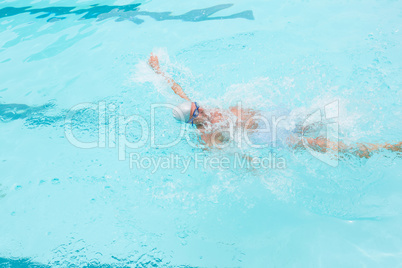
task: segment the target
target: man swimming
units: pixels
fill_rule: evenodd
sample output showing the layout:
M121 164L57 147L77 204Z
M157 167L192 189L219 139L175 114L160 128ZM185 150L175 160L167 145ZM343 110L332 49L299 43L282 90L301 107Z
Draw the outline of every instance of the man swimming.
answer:
M205 109L196 102L192 102L180 86L171 78L166 75L160 68L158 57L152 53L148 62L155 73L163 77L168 83L176 94L187 101L177 106L173 111L174 118L182 122L194 124L199 131L201 140L210 148L219 147L233 138L231 131L235 126L241 128L252 137L258 137L250 140L253 142L261 143L263 141L270 145L279 143L294 149L304 149L306 143L314 150L321 152L325 152L331 150L342 153L350 153L362 158L369 158L376 152L387 150L395 152L401 152L402 142L395 144L384 143L384 144L357 143L354 147L346 145L342 142L333 142L325 138L321 137L312 138L303 136L304 142L297 136L297 132L275 131L275 135L260 135L259 130L263 121L263 128L267 127L267 120L259 120L260 118L267 119L267 116L263 116L261 112L250 109L244 109L240 107L231 107L227 110L213 109ZM299 134L304 132L304 129L300 129ZM273 122L268 121L268 125L272 125Z

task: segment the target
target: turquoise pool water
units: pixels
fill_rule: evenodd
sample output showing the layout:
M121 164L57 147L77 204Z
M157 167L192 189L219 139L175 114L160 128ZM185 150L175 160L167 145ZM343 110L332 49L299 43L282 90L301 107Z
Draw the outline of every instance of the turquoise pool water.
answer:
M334 102L338 105L338 137L346 143L367 142L377 143L401 141L402 5L400 1L244 1L103 1L97 5L91 1L0 1L0 266L11 267L37 266L142 267L398 267L402 262L402 205L401 154L382 151L365 160L347 154L334 167L307 153L279 149L274 152L286 161L286 168L218 168L194 164L195 157L206 159L228 157L241 153L265 157L272 151L233 148L206 151L190 145L184 137L174 146L162 147L179 135L181 125L174 120L169 109L160 109L152 120L152 104L178 104L181 100L145 64L152 51L160 57L162 68L174 78L191 98L205 105L227 107L241 102L243 106L263 110L276 106L290 110L295 118L301 118ZM139 142L141 138L141 122L155 128L155 147L150 137L138 148L127 148L123 142ZM172 159L176 156L193 161L186 170L183 163L153 170L152 159ZM119 116L137 116L137 122L130 123L124 133L117 128ZM149 161L138 167L132 159L138 156ZM84 149L71 140L71 136L93 148ZM197 144L196 138L190 135L189 140Z

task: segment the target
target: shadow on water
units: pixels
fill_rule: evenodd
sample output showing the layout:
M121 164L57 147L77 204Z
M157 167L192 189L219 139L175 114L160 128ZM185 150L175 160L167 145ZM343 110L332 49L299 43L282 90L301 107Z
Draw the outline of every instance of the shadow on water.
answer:
M29 267L30 268L47 268L60 266L63 267L77 267L71 264L65 264L69 262L66 259L66 263L61 263L58 261L51 265L44 264L32 261L28 258L13 259L9 258L0 258L0 267L23 268ZM162 261L162 260L158 258L154 258L147 261L132 261L126 262L119 264L109 265L111 264L101 264L100 262L94 261L90 263L82 263L80 267L87 268L100 268L131 267L159 267ZM177 267L191 267L186 265L181 265ZM166 267L174 267L172 266L163 266Z
M29 259L11 259L1 258L0 256L0 267L13 267L17 268L28 267L33 267L37 268L42 267L51 267L43 264L31 262Z
M54 107L54 104L50 103L40 106L30 106L23 104L0 104L0 122L8 122L20 119L24 119L27 120L28 124L35 125L50 125L65 118L62 116L46 116L45 114L50 108Z
M65 19L64 15L83 15L78 19L96 19L99 21L111 18L116 18L116 22L128 20L141 25L144 21L136 16L148 16L158 21L173 20L179 20L189 22L197 22L211 20L217 20L243 18L243 19L254 20L253 12L250 9L245 11L226 16L220 16L210 17L215 13L233 6L233 4L223 4L201 9L192 10L181 15L172 15L171 12L157 12L141 11L139 8L140 4L134 4L118 6L98 5L96 4L84 9L78 9L75 7L59 7L33 8L30 6L15 8L17 7L7 7L0 10L0 18L13 16L24 13L35 14L42 13L35 18L45 18L49 17L47 21L52 22Z
M3 192L2 185L2 184L0 184L0 199L6 196L7 195Z
M66 116L72 110L56 109L55 103L49 103L39 106L31 106L24 104L0 104L0 123L7 123L18 120L22 120L25 126L31 129L39 127L55 126L56 127L64 127ZM76 111L72 119L75 127L87 130L98 131L98 116L97 112L89 108L83 108L83 109Z

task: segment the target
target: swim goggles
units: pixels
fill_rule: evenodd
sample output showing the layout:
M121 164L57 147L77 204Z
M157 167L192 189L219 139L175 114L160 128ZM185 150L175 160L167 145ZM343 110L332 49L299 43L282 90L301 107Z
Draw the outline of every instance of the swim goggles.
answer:
M193 121L199 114L199 107L197 103L195 101L194 103L196 107L196 108L193 113L192 117L193 118L186 123L190 123L190 121L193 127L193 124L194 126Z

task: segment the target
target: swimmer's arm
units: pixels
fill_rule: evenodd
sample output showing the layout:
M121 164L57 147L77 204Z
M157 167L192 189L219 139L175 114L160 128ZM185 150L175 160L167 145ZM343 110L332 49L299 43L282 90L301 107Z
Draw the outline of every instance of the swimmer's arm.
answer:
M176 83L173 79L169 77L164 73L162 71L159 64L158 58L156 55L152 54L151 55L148 62L149 64L155 72L165 78L171 87L174 92L182 98L188 101L191 101L187 95L184 92L180 85Z
M214 147L213 146L213 145L211 141L211 134L208 134L204 132L206 131L200 130L200 139L204 144L204 148L202 149L206 150Z
M223 143L222 142L220 138L221 137L221 133L217 132L212 133L208 133L204 130L202 129L201 131L199 128L200 134L200 142L201 140L204 144L204 149L209 149L213 148L218 149L222 149L217 145L219 144Z
M349 146L344 143L340 141L334 142L324 138L319 137L317 138L305 138L306 142L310 145L310 148L323 153L328 150L332 150L336 152L343 153L349 153L357 156L361 158L369 158L376 152L383 150L388 150L394 152L402 152L402 142L395 144L384 143L384 144L358 143L354 146ZM290 143L293 144L294 148L304 148L303 142L294 138L290 138Z

